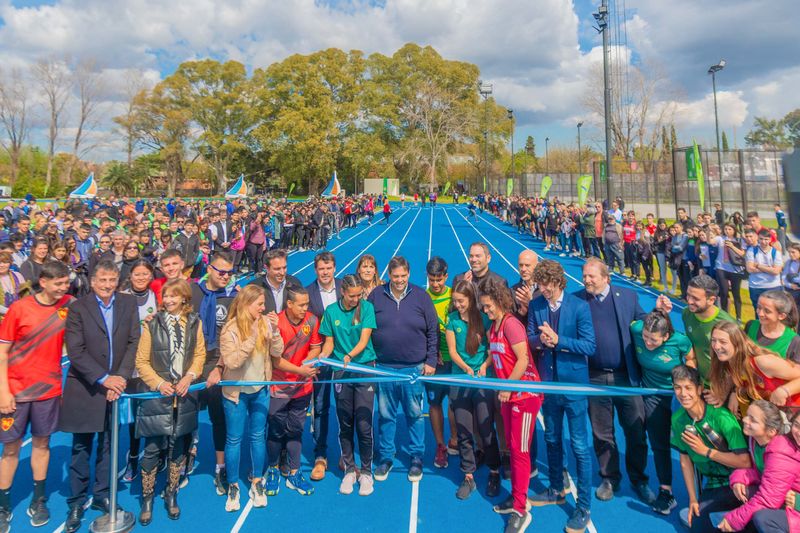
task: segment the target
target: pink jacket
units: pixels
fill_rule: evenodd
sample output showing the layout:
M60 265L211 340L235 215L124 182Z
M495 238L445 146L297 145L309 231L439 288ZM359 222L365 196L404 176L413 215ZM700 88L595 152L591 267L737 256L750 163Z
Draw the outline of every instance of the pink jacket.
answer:
M785 497L789 490L800 491L800 448L793 441L791 435L781 435L773 438L767 446L764 453L764 471L761 475L755 466L744 469L737 469L730 475L730 485L737 483L757 487L756 493L744 504L727 514L725 518L735 531L743 530L757 511L764 509L779 509L784 505ZM790 531L800 531L800 513L794 509L786 509Z

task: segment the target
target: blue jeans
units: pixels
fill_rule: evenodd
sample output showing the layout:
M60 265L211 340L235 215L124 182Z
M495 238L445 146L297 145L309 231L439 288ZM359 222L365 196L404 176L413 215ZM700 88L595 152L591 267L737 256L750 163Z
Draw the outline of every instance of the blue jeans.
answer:
M266 444L265 439L268 405L267 388L265 387L254 393L240 393L239 402L235 403L227 398L222 398L227 430L225 448L225 462L228 480L231 485L239 481L240 456L240 450L245 428L248 424L250 429L249 438L253 477L258 478L262 477L265 470Z
M420 382L412 384L408 382L380 382L378 386L378 418L379 426L378 455L381 462L392 462L396 454L396 448L395 439L398 408L402 406L409 432L409 440L408 453L413 458L422 458L424 451L425 423L423 417L423 403L425 392L424 385ZM376 367L383 369L409 375L422 373L423 364L412 367L400 368Z
M761 295L762 294L771 289L767 288L749 288L749 293L752 305L755 310L757 307L758 301Z
M563 442L563 436L564 416L566 415L572 450L577 466L577 507L589 511L591 503L592 463L589 445L589 434L587 429L588 415L588 403L586 397L568 398L563 395L546 395L542 407L545 426L545 440L547 449L548 469L550 487L558 492L563 490L563 480L562 471L564 459Z

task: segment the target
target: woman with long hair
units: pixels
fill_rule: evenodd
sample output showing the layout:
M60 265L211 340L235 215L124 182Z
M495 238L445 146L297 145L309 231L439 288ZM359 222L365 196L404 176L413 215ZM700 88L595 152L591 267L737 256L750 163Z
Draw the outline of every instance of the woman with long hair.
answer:
M265 296L262 288L252 284L244 287L231 303L227 321L220 334L220 361L223 367L222 380L262 382L270 380L272 375L271 357L280 357L284 347L280 334L264 314ZM239 386L226 386L222 389L226 428L225 463L229 486L225 508L229 513L239 509L239 484L240 450L246 427L249 427L250 454L252 463L252 479L249 494L254 507L266 507L267 497L262 480L265 468L266 448L265 433L268 409L268 389L263 385L243 385Z
M12 252L3 249L0 253L0 320L4 317L8 310L8 308L12 303L20 298L20 291L25 281L23 277L20 273L12 271L11 266L13 262Z
M28 259L21 265L19 270L27 282L30 282L33 291L38 292L40 288L39 283L39 277L42 267L50 255L50 249L49 240L44 237L36 237L31 248L31 253Z
M373 439L374 383L341 383L334 388L337 417L340 425L339 438L345 474L339 488L340 494L351 494L356 480L359 485L359 495L366 496L372 493L374 485L372 473ZM375 312L372 303L363 299L364 288L358 276L350 274L342 278L341 292L339 301L327 306L323 315L319 332L326 337L319 357L330 357L344 363L345 367L350 362L374 367L376 357L371 338L372 331L376 328ZM333 373L333 379L360 377L345 370L338 370ZM357 438L361 467L358 471L355 464L354 432Z
M720 288L719 297L721 310L728 311L729 294L732 294L737 319L741 320L742 314L741 284L745 277L745 248L735 225L729 222L723 225L722 234L712 239L710 243L718 248L715 264L716 278Z
M206 355L205 343L198 315L192 311L191 299L192 295L188 282L182 279L172 279L165 283L162 290L162 307L143 329L136 355L136 369L147 388L160 393L162 398L144 400L138 405L136 419L136 438L145 437L145 450L141 461L142 503L139 520L144 527L152 521L156 479L160 456L164 450L168 450L168 479L163 498L169 519L178 520L180 513L177 497L179 483L192 439L192 432L198 427L198 394L189 392L189 387L202 373Z
M369 254L364 254L359 259L356 271L364 288L363 298L366 299L372 291L375 288L384 284L383 280L380 279L376 260L374 256Z
M740 413L744 413L751 402L760 399L768 400L779 406L800 407L800 366L779 356L755 343L734 323L727 321L720 321L712 328L710 345L711 365L710 381L711 385L711 395L718 405L727 403L729 409L736 414L738 403Z
M781 289L771 289L761 295L758 301L756 311L757 319L749 322L744 328L749 338L761 346L776 353L784 359L788 359L800 364L800 336L795 332L798 325L798 310L792 297Z
M761 533L770 533L800 531L800 514L792 505L783 509L787 493L800 491L800 411L795 411L791 419L791 428L789 434L783 434L784 418L776 406L764 400L757 400L751 404L743 421L743 434L749 437L749 448L752 464L751 468L737 469L730 475L730 485L737 498L742 502L741 506L728 513L717 527L722 531L743 531L749 522Z
M490 280L485 285L480 300L481 307L492 323L488 333L489 348L496 377L500 379L517 380L536 382L541 380L529 346L525 326L513 315L514 307L512 296L505 283ZM523 531L532 518L526 509L529 479L531 470L530 441L534 435L535 422L543 400L543 394L518 391L500 391L497 396L500 401L506 440L510 453L512 492L511 501L496 507L496 511L513 513L509 525L516 524Z
M474 473L477 468L473 442L484 452L484 460L490 471L490 477L499 480L500 460L497 439L494 429L494 394L491 390L451 386L449 396L456 423L458 446L464 478L455 494L458 499L466 499L476 488ZM472 281L461 280L454 285L452 292L452 310L448 316L445 335L453 366L453 373L479 377L485 377L491 362L488 352L487 332L491 326L491 322L477 307Z

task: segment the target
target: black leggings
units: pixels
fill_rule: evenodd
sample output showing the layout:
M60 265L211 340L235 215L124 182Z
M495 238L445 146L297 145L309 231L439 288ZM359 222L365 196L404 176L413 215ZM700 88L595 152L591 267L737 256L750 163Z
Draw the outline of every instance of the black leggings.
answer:
M285 448L287 452L288 461L290 469L294 471L300 468L302 445L302 439L307 411L311 401L312 393L298 398L270 398L269 406L267 446L269 465L276 466L279 462L281 451Z
M492 390L450 387L449 397L456 423L458 444L461 461L461 470L466 474L474 473L477 467L474 452L473 439L478 448L483 450L485 455L485 461L490 470L498 470L500 463L497 438L494 429L494 394ZM477 435L473 434L477 428Z
M263 264L264 246L263 244L259 244L253 243L248 242L246 246L246 252L250 262L252 272L260 272Z
M727 312L728 311L729 291L732 292L736 317L737 319L741 319L742 313L741 286L743 278L742 274L728 272L721 269L716 269L716 276L720 289L720 308Z
M650 445L653 452L657 476L660 484L666 486L672 486L672 466L670 442L671 420L671 411L672 395L649 395L643 397L645 409L645 426Z
M200 391L199 395L201 406L207 407L212 427L212 435L215 452L224 452L227 432L222 399L222 388L218 386Z
M141 469L148 472L157 468L159 463L162 452L169 450L171 445L171 450L168 459L172 462L179 463L185 459L192 441L192 434L188 433L177 437L165 436L145 437L145 447L143 456L140 463Z
M354 450L354 431L357 436L362 472L371 473L373 454L373 418L375 391L375 386L371 383L347 383L334 385L337 418L339 422L339 440L341 448L341 456L346 472L354 471L355 467ZM334 374L335 379L341 379L345 373L339 372Z

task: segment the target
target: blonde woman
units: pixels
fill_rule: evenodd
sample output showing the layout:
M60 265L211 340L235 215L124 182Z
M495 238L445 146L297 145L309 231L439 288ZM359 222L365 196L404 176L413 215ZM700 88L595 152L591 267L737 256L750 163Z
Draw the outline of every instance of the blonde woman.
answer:
M189 393L189 387L202 373L206 355L205 343L199 317L191 309L191 287L184 279L171 279L163 285L161 310L143 328L136 356L136 369L148 389L160 393L162 398L143 400L138 404L136 419L136 438L145 437L145 451L141 461L142 505L139 520L144 527L151 522L156 478L161 452L170 449L167 486L164 494L164 502L170 519L177 520L181 514L177 499L178 485L191 443L192 433L198 426L198 401L196 393Z
M271 357L280 357L285 346L278 330L263 313L265 308L265 298L263 289L255 285L247 285L237 295L231 304L228 319L220 334L220 358L223 365L222 379L228 381L269 381L272 373ZM265 433L268 410L268 390L264 385L247 386L224 386L222 392L226 426L225 463L229 484L226 511L232 512L240 509L238 486L241 442L244 436L245 427L249 427L250 450L252 461L252 480L249 495L255 507L264 507L268 504L264 485L261 481L265 467L266 447Z

